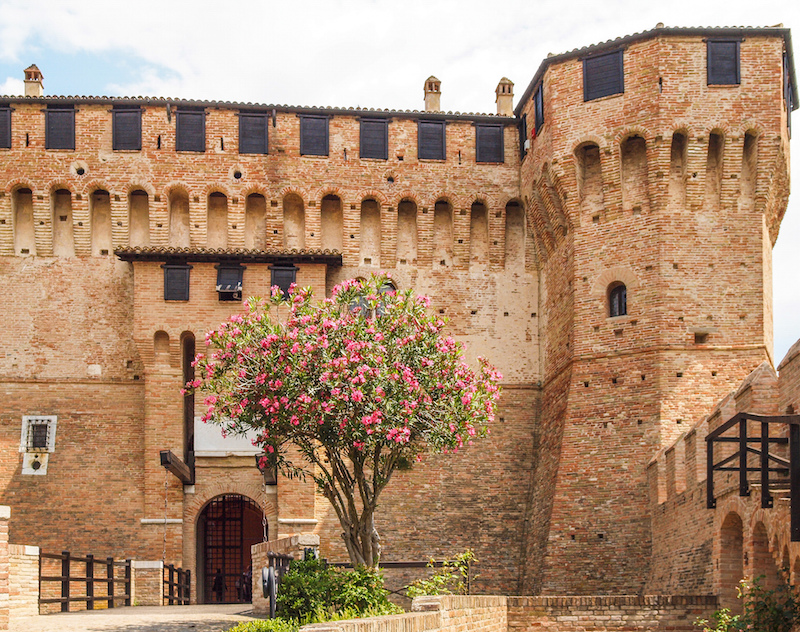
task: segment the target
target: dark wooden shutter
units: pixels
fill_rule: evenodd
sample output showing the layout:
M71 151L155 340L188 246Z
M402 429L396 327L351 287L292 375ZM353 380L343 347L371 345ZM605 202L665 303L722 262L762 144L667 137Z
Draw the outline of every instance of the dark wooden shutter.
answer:
M328 137L328 117L316 116L300 116L300 151L301 155L314 155L327 156L329 152Z
M49 106L46 112L46 149L60 149L75 150L75 112L73 106L65 107L55 107Z
M708 40L707 45L707 85L736 85L740 83L739 68L739 41L728 41Z
M791 116L793 109L794 101L794 97L792 88L791 75L788 54L784 51L783 60L784 90L784 97L787 114L787 126L790 132L790 139L791 137Z
M141 150L141 110L138 108L113 108L113 150Z
M239 154L268 154L268 118L266 114L260 113L239 113Z
M11 148L11 110L7 107L0 107L0 148Z
M281 290L284 296L288 296L289 289L292 283L296 283L296 273L298 268L294 266L273 266L271 269L271 286L278 286Z
M503 126L499 125L476 125L476 158L477 162L488 163L500 163L504 161L503 132Z
M543 98L543 88L541 84L534 93L534 106L535 128L537 135L544 123Z
M178 111L176 114L177 119L176 128L176 151L182 151L205 152L205 113L201 111Z
M371 158L384 160L388 160L388 121L384 120L380 120L362 119L360 123L360 157L365 158Z
M190 271L193 266L185 265L174 265L166 264L161 267L164 269L164 300L189 301L189 289Z
M528 138L527 125L527 115L523 114L520 118L518 123L519 139L520 160L524 159L527 153L526 144Z
M624 92L623 51L621 50L584 59L583 69L584 87L584 100L588 101L602 97L617 94Z
M444 160L446 156L446 129L444 121L419 121L418 126L418 159Z

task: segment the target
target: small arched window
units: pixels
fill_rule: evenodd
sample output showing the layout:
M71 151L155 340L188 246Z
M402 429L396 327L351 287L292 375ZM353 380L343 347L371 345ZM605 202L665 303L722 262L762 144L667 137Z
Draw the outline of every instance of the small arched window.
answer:
M626 286L622 283L617 282L609 286L608 297L609 317L613 317L622 316L627 314L627 293Z

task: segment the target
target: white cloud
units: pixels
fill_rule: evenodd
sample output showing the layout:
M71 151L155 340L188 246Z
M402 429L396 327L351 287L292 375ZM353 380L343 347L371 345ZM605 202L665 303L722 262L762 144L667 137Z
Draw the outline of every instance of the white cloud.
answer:
M15 96L24 94L24 82L20 79L12 77L7 77L3 83L0 83L0 95L10 95Z

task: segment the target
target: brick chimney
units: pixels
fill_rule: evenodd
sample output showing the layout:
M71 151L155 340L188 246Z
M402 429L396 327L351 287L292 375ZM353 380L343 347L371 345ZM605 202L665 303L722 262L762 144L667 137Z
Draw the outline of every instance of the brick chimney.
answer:
M424 86L425 102L425 112L434 112L441 111L440 102L441 91L440 87L441 83L436 77L430 76L425 82Z
M33 64L24 70L25 76L24 85L25 83L25 97L39 97L43 96L43 77L41 72L35 64Z
M496 90L496 94L497 114L504 116L513 116L513 89L514 83L504 76L498 84Z

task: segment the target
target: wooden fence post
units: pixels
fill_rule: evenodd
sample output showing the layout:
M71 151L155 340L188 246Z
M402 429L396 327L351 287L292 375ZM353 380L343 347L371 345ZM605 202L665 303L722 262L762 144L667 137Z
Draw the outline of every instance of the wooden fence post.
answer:
M106 560L107 591L108 601L108 608L114 608L114 562L113 558L109 557Z
M61 607L61 612L69 612L70 580L70 551L62 551L62 575L61 598L62 598Z

